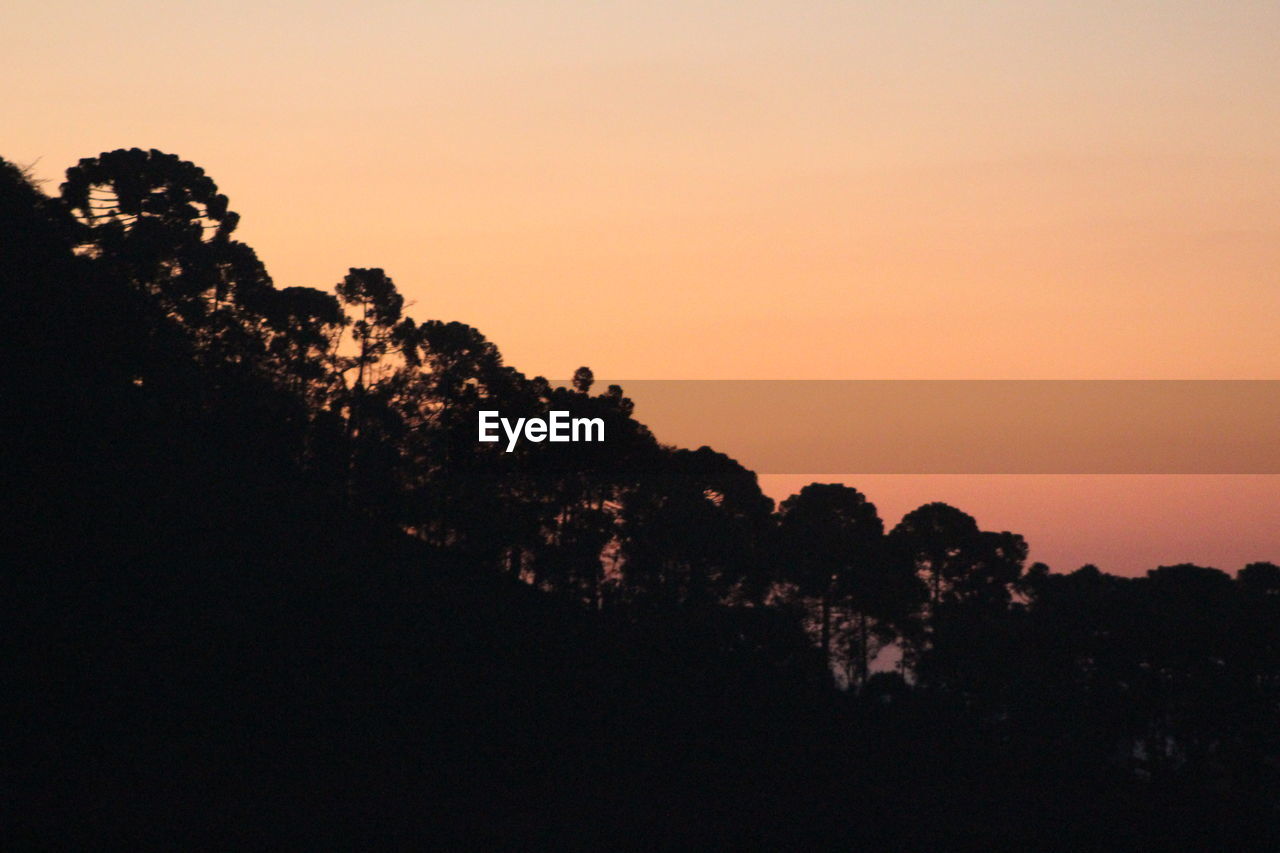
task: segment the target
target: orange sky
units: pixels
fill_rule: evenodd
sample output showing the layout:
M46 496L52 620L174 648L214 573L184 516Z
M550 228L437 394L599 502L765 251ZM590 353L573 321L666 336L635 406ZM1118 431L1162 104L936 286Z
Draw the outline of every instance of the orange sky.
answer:
M75 159L117 147L161 147L204 165L244 217L240 236L257 248L280 285L332 286L350 266L384 266L424 318L459 319L480 327L521 370L557 376L587 362L598 374L642 378L1280 378L1280 4L1269 2L781 2L273 2L196 4L118 1L9 4L0 15L0 49L9 82L0 93L1 153L56 183ZM1230 490L1213 497L1213 519L1245 518ZM1276 480L1249 499L1280 504ZM1234 532L1259 543L1272 533L1255 525ZM1108 554L1132 564L1135 552L1114 544ZM1065 539L1084 517L1057 526ZM1086 486L1055 483L1062 496Z

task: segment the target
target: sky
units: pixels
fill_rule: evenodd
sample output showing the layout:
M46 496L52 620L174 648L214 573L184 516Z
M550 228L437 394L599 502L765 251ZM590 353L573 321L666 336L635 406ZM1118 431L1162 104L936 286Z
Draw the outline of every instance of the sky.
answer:
M203 165L243 217L238 236L256 248L279 285L333 286L351 266L383 266L396 281L418 319L462 320L479 328L525 373L561 376L586 363L598 374L639 379L1280 378L1280 4L1273 2L1013 2L665 2L429 2L31 2L16 0L0 9L0 61L10 82L0 94L0 156L34 167L52 191L76 159L119 147L161 148ZM1158 541L1181 542L1188 528L1206 533L1185 555L1235 570L1244 552L1280 561L1280 527L1256 506L1280 506L1280 477L1223 488L1184 478L1152 490L1134 478L1107 481L1123 537L1081 532L1098 519L1078 507L1101 494L1086 479L959 488L962 506L993 528L1037 528L1032 555L1068 569L1077 558L1130 574L1148 567ZM896 480L905 505L941 497L953 481Z

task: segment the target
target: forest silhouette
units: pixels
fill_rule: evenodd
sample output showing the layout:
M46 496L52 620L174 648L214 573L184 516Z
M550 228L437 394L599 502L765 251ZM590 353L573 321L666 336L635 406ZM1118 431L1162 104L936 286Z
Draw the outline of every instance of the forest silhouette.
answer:
M1065 575L1031 564L1021 535L984 530L961 509L930 502L887 531L873 503L850 486L813 483L775 506L750 470L712 448L680 449L658 443L618 385L599 391L585 366L565 388L506 366L496 346L470 325L411 318L392 278L381 269L351 268L331 290L276 286L252 249L234 238L239 217L203 170L173 155L133 148L79 161L53 196L16 165L0 160L0 274L7 369L3 617L10 665L3 792L5 833L17 847L160 846L775 847L925 849L1267 849L1280 840L1280 566L1255 562L1235 574L1184 563L1124 579L1087 566ZM527 418L558 410L605 420L605 443L504 447L475 441L478 409Z

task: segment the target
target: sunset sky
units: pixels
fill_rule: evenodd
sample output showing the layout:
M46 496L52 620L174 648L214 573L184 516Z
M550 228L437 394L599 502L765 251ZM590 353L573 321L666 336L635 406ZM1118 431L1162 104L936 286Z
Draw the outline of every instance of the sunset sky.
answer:
M34 167L51 192L76 159L119 147L161 148L203 165L244 218L238 236L256 248L279 285L333 286L351 266L382 266L397 281L415 317L465 321L483 330L524 373L566 377L581 363L608 377L656 378L1280 378L1280 4L1273 2L745 2L217 2L45 2L9 2L0 14L2 157ZM1197 560L1235 571L1244 559L1280 559L1280 478L876 478L885 519L932 498L952 500L988 526L1026 533L1036 557L1066 571L1087 560L1129 574L1163 561ZM765 486L782 498L792 482L770 477Z

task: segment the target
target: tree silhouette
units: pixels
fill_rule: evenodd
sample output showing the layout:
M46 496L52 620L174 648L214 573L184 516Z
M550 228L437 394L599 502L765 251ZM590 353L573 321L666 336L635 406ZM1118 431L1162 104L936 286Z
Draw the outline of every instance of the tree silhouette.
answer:
M230 238L240 220L212 180L198 167L171 154L130 148L84 159L69 171L60 192L65 205L84 225L83 249L108 264L138 288L157 297L160 307L203 336L212 358L250 359L259 344L246 320L253 313L252 302L272 286L268 275L251 248Z
M780 533L784 579L794 584L801 594L818 599L820 646L825 658L831 653L831 615L833 606L852 599L861 619L858 635L858 654L864 662L868 656L866 622L868 609L875 607L874 596L870 591L880 562L883 525L874 506L858 491L843 485L813 483L779 505ZM866 675L860 664L859 674Z
M867 496L840 484L810 484L775 508L751 470L716 450L660 445L617 384L595 395L592 370L580 366L567 388L518 372L480 331L463 323L408 318L394 281L380 268L352 268L333 292L275 285L251 247L232 239L239 217L201 169L168 153L135 149L107 152L74 165L56 198L43 194L24 171L0 159L0 318L6 350L6 512L0 518L0 619L9 652L4 798L11 849L101 845L179 846L195 835L263 847L430 839L444 846L617 846L796 846L947 849L958 842L986 849L1276 849L1280 777L1280 567L1256 561L1235 575L1184 563L1125 579L1088 566L1066 575L1032 564L1022 536L982 530L972 516L940 502L911 511L888 533ZM604 421L607 441L576 445L523 442L514 449L475 440L478 410L525 418L562 410ZM904 650L899 673L871 672L878 651L895 642ZM831 664L844 660L851 690L832 683Z
M594 381L594 375L590 368L584 366L578 368L575 372L573 377L572 384L574 390L584 394L589 393Z
M353 389L355 399L359 399L371 382L365 378L387 353L396 337L397 325L401 318L404 301L390 278L380 269L362 269L352 268L336 288L337 295L353 313L352 334L358 351L345 366L345 370L356 369L356 374ZM354 419L358 432L359 405L356 404Z
M620 524L622 533L622 573L632 598L650 605L673 604L705 606L729 597L755 571L761 548L759 535L772 511L772 501L761 493L755 475L725 455L704 447L694 450L662 450L645 471L645 478L628 489L622 500Z

